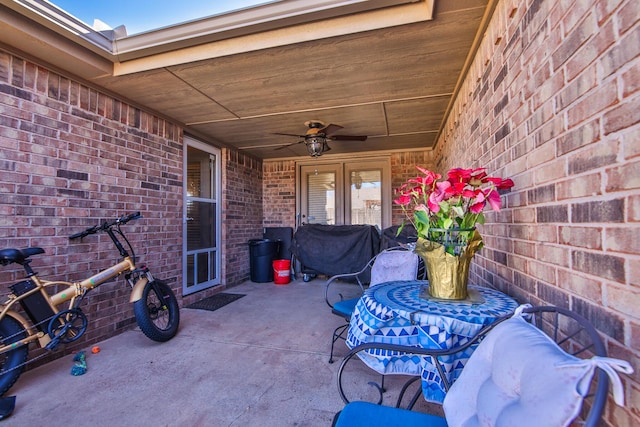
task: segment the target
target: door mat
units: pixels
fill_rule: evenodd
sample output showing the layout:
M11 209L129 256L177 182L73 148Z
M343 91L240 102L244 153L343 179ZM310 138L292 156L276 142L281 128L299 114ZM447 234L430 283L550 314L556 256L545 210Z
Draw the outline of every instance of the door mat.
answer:
M219 293L214 295L195 302L186 306L186 308L199 309L203 310L214 311L246 295L243 294Z

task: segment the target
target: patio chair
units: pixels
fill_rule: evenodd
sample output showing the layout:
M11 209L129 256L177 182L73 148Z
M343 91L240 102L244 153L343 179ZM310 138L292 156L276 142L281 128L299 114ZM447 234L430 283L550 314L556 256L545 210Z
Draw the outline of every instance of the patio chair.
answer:
M399 246L382 251L372 258L359 272L335 275L326 282L325 289L325 302L332 308L332 313L345 319L346 323L336 328L333 333L329 363L333 363L333 354L335 342L339 339L345 339L345 334L348 328L351 315L360 296L364 291L367 280L370 287L387 281L408 280L415 280L418 276L420 268L420 260L419 256L405 247ZM332 292L332 286L339 281L355 282L359 287L357 295L346 298L340 293L334 298Z
M616 371L629 374L634 371L626 361L606 357L606 349L596 330L580 315L559 307L532 307L527 305L519 307L514 315L487 326L473 339L462 346L446 350L434 350L378 344L367 344L354 348L344 359L339 371L339 391L347 406L334 417L334 427L363 425L392 427L397 426L448 427L481 425L506 426L567 426L575 420L584 420L584 425L590 427L598 426L608 397L609 381L613 386L613 396L616 404L623 406L623 387ZM430 358L435 362L448 390L443 403L445 418L411 410L420 391L410 401L407 410L400 407L406 387L402 391L394 408L361 401L348 402L341 383L343 371L347 363L360 352L371 348L382 348L408 352ZM440 362L443 357L477 344L481 342L469 359L458 379L452 385L447 382Z

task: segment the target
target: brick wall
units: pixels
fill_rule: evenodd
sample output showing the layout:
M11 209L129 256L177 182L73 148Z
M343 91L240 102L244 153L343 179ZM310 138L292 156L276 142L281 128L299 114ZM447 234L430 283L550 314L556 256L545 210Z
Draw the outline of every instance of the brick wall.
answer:
M80 83L0 50L0 248L38 246L45 249L46 255L35 256L31 266L45 278L61 280L77 280L110 265L120 258L107 235L94 235L79 241L69 242L68 235L125 213L140 211L144 218L127 225L125 229L138 257L160 278L166 279L179 296L182 283L181 251L182 247L182 130L175 125ZM86 335L66 348L67 352L119 333L134 324L132 305L128 301L128 286L121 277L90 292L81 307L90 320ZM8 293L7 285L23 278L23 271L14 265L0 268L1 295Z
M391 163L391 176L393 193L391 197L396 198L395 190L399 189L409 178L415 178L419 173L415 166L419 166L428 169L435 169L433 151L413 151L411 152L403 152L391 154L390 165ZM392 208L392 224L397 225L401 224L405 218L402 208L394 204Z
M264 178L263 185L264 203L263 207L264 211L263 227L291 227L295 228L296 200L296 186L295 188L296 165L295 161L289 160L283 161L274 161L264 162L263 170Z
M262 161L256 159L234 150L226 149L223 152L223 195L224 201L222 231L225 250L223 256L224 276L227 286L241 283L249 278L249 253L248 240L262 237L263 223L263 178Z
M489 173L513 178L515 185L502 212L487 215L487 224L481 229L486 245L474 262L473 280L495 287L526 301L564 306L585 315L606 337L609 354L631 361L637 373L625 380L627 408L619 408L610 400L606 415L608 426L640 425L640 273L640 64L640 6L637 0L577 1L536 0L530 1L501 0L436 148L439 173L455 166L488 168Z

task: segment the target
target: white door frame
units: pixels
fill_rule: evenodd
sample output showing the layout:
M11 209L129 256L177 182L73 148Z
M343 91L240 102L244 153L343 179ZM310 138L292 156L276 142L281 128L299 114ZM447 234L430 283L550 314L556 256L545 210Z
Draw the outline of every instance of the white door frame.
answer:
M347 200L351 193L351 184L347 178L352 170L366 169L370 168L382 170L382 229L391 226L392 209L391 170L389 158L380 156L357 159L353 158L335 158L310 161L306 159L298 162L296 166L297 181L296 202L296 227L308 220L301 215L306 214L306 202L303 198L306 189L305 176L316 167L319 173L333 171L337 172L336 181L336 224L351 223L350 215L345 212L345 208L350 209L350 201Z
M183 192L183 249L182 253L183 261L183 295L187 295L221 284L221 207L222 203L221 172L221 150L184 135ZM215 217L213 222L216 232L214 238L216 247L203 248L193 251L188 251L187 238L187 224L190 220L187 215L188 202L202 202L215 204ZM188 151L189 147L208 153L215 158L214 166L215 170L212 179L213 198L199 198L189 196L187 177ZM208 268L210 280L189 285L189 268L193 268L194 282L197 282L197 254L209 253L214 255L214 271ZM193 255L193 267L189 266L188 258Z

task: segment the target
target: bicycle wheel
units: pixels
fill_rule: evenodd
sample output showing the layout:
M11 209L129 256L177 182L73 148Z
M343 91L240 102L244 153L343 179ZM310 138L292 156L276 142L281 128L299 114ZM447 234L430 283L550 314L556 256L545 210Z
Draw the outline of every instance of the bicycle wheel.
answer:
M153 341L164 342L172 338L177 332L179 324L179 308L177 300L173 292L169 286L162 282L156 280L151 282L147 283L143 291L142 298L134 303L134 311L137 323L144 334Z
M1 355L0 356L0 396L4 395L13 385L21 374L24 369L28 354L28 345L22 345ZM3 345L6 345L20 340L26 338L26 332L20 323L10 316L5 316L0 322L0 339Z

